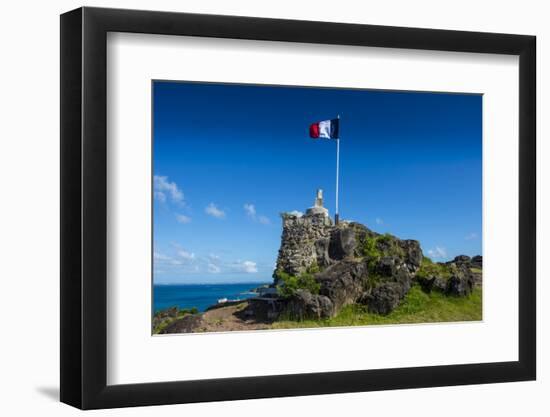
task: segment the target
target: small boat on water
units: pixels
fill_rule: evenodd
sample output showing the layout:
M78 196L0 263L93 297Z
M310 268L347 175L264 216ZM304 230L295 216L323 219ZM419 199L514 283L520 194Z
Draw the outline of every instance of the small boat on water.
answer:
M220 298L222 299L218 299L217 302L218 304L222 304L226 303L242 301L240 299L236 299Z

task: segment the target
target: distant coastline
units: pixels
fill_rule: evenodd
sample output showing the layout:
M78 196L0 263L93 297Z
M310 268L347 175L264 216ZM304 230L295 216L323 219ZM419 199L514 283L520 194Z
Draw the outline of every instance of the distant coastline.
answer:
M257 295L252 291L256 288L271 283L267 281L257 281L259 282L227 283L206 283L184 284L168 283L154 284L153 288L154 294L154 304L153 308L154 312L172 307L177 307L180 309L188 309L195 308L202 312L206 310L209 306L216 304L218 300L223 299L234 300L238 299L242 301Z

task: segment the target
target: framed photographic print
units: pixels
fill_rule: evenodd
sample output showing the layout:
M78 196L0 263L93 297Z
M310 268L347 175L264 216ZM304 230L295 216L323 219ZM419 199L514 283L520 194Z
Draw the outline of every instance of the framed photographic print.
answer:
M531 36L127 10L83 8L61 15L61 401L85 409L531 380L536 376L535 257L535 38Z

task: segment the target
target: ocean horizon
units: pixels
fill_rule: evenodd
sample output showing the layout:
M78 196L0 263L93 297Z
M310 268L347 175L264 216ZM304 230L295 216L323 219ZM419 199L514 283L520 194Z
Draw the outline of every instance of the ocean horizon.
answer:
M197 308L201 312L205 311L209 306L216 304L219 299L227 298L229 300L244 300L256 296L256 293L252 292L256 287L272 283L267 281L261 282L231 283L206 283L184 284L174 284L170 283L153 285L153 307L154 312L175 306L181 309Z

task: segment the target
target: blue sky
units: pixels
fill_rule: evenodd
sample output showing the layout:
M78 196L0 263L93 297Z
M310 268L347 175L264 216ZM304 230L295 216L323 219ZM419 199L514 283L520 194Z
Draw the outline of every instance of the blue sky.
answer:
M294 210L303 211L313 204L316 188L324 189L325 205L333 216L335 187L335 140L310 140L307 129L312 122L340 116L340 218L361 222L378 232L419 240L425 254L438 261L447 260L459 254L481 254L482 210L482 97L478 95L218 84L155 81L153 85L154 163L154 283L270 282L282 233L279 213Z

